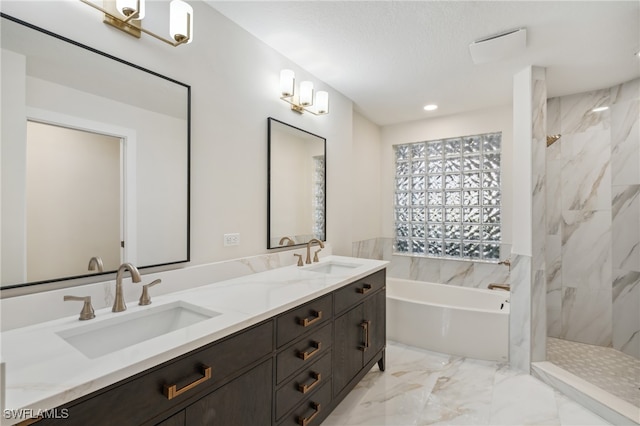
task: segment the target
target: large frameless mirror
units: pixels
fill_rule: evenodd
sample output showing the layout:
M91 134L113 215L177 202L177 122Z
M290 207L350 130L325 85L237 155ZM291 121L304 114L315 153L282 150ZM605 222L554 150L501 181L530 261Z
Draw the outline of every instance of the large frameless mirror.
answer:
M269 174L268 197L268 237L267 248L271 249L275 248L305 244L314 238L324 241L326 233L326 185L325 181L326 167L326 139L272 118L268 118L268 141L269 149L268 162Z
M122 262L130 262L141 268L189 261L189 203L190 91L189 86L16 19L2 13L1 32L2 64L2 215L1 288L10 288L114 272Z

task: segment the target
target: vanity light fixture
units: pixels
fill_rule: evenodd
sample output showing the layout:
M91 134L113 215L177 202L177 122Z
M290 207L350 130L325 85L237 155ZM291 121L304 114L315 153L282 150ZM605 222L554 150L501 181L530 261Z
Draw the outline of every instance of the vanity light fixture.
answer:
M328 114L328 92L324 91L317 91L314 98L313 82L309 81L302 81L299 86L299 93L296 101L295 84L295 75L292 70L284 69L280 71L280 99L290 104L292 110L301 114L306 111L316 115L323 115Z
M438 109L438 105L434 104L429 104L427 105L426 105L422 108L426 111L433 111L437 109Z
M191 43L193 39L193 8L188 4L181 0L172 0L170 4L169 30L171 39L160 36L142 27L141 22L145 15L145 0L103 0L103 8L89 0L79 0L83 3L91 7L104 13L104 17L103 22L110 25L138 38L144 33L173 46L177 46Z

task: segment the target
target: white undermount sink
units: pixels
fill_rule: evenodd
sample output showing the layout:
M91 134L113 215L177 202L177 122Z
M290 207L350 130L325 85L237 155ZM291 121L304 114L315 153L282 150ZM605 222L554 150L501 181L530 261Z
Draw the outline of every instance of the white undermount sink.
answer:
M181 301L177 301L168 304L156 306L130 313L126 312L115 314L113 318L104 321L90 322L81 326L59 332L57 334L76 349L92 359L117 351L142 342L183 328L214 317L221 313L212 311Z
M315 272L327 274L338 274L347 273L353 269L362 266L358 264L342 262L329 261L321 264L308 267L306 269L310 271Z

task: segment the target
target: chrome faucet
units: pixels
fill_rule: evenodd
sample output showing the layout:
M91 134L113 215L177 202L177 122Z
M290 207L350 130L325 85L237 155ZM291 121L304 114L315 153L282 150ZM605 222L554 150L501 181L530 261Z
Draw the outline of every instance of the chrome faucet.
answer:
M309 241L306 246L306 259L305 263L307 264L311 264L310 248L315 241L319 244L320 248L324 248L324 246L323 242L319 240L314 238ZM318 263L317 255L317 251L316 254L314 261Z
M132 282L136 283L141 281L141 277L139 272L137 268L130 263L123 263L118 269L116 275L116 291L114 303L112 310L114 312L121 312L126 310L126 305L124 299L122 288L122 279L125 271L127 270L131 273Z

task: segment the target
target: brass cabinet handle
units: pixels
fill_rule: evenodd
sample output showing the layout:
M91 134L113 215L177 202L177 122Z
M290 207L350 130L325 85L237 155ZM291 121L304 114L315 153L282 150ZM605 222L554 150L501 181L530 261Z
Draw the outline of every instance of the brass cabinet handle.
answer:
M299 325L302 325L303 327L307 327L315 323L321 319L322 317L322 311L313 311L313 317L309 318L299 319Z
M201 365L203 377L177 390L177 384L169 385L164 385L164 395L170 400L194 388L199 385L208 380L212 377L212 370L210 366Z
M365 294L371 290L372 289L372 285L368 284L363 284L363 287L357 289L357 292L361 294Z
M308 392L317 386L321 381L321 374L319 373L311 372L310 374L315 380L315 381L308 385L304 385L300 384L298 386L298 390L304 394Z
M298 417L298 424L301 426L308 426L316 417L320 412L321 407L320 403L310 402L311 407L316 411L310 416L306 418L302 417Z
M318 353L321 349L321 342L314 342L316 341L312 342L312 345L315 349L309 352L299 352L298 355L302 360L306 360Z
M364 334L364 346L359 347L363 352L367 350L369 348L370 344L370 339L369 330L371 322L370 320L365 320L359 325L363 328Z

